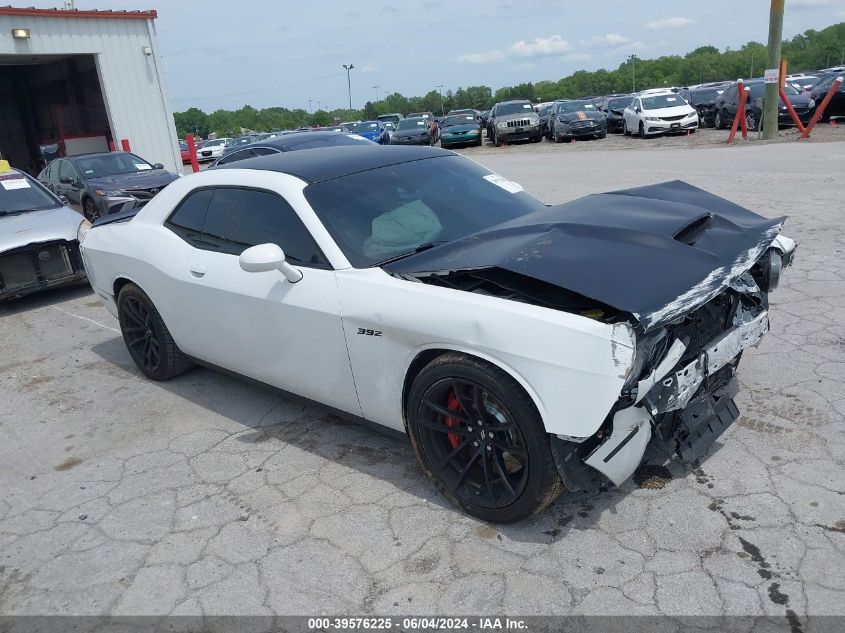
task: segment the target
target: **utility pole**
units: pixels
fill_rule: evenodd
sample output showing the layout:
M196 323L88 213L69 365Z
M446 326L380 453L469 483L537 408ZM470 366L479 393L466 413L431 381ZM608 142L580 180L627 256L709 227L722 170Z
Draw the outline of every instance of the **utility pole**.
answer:
M343 68L347 71L348 86L349 106L349 110L352 110L351 91L351 79L350 74L351 70L355 68L354 64L343 64Z
M308 112L309 114L312 113L312 99L309 99L308 102L309 106L308 108Z
M632 54L627 58L631 62L632 70L632 92L636 92L635 66L636 54Z
M769 31L768 37L767 70L780 68L784 4L784 0L771 0ZM780 80L775 83L768 83L765 87L765 97L763 105L762 121L763 139L772 139L777 136L778 128L778 113Z
M751 57L751 65L750 69L749 78L753 78L754 76L754 51L752 48Z
M445 113L443 103L442 91L443 85L441 84L436 86L438 89L440 99L441 111L441 117L445 116Z

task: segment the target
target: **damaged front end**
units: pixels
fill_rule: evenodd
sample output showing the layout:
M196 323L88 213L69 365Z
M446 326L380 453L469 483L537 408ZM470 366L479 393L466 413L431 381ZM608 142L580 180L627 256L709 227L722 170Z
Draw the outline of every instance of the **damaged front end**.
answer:
M552 437L553 453L563 481L569 490L591 489L604 481L597 472L618 486L629 478L641 462L646 449L652 439L660 442L686 463L692 463L704 456L712 444L740 415L734 399L738 391L736 372L744 350L758 345L769 328L768 295L777 285L781 269L792 261L795 245L791 242L786 253L775 247L769 248L750 270L731 282L726 290L702 306L639 338L634 366L616 404L599 431L590 438ZM792 240L781 238L781 245Z

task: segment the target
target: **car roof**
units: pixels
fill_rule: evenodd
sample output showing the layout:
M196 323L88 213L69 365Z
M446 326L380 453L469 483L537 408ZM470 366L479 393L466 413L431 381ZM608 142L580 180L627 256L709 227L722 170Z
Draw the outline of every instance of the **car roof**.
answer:
M312 149L268 155L235 162L220 166L214 169L252 169L290 174L310 183L316 183L392 165L439 157L455 155L451 152L433 147L418 146L381 146L374 144L370 146L338 146Z
M527 99L512 99L514 100L509 100L497 102L496 106L497 105L501 105L515 103L529 103L531 102Z

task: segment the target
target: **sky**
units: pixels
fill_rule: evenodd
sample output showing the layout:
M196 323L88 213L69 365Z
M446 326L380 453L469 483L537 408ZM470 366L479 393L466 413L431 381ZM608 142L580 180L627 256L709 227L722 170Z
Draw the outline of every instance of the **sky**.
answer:
M259 108L278 106L315 110L348 106L346 64L351 64L352 104L355 108L388 93L399 92L407 96L422 95L442 84L442 91L481 84L496 88L528 81L556 80L579 69L615 68L631 54L646 58L685 53L702 45L737 48L751 40L766 43L770 0L711 0L704 2L653 0L610 0L586 2L571 0L319 0L241 0L235 3L221 0L76 0L77 9L157 9L159 18L155 22L172 109L178 112L194 106L209 112L221 108L234 109L246 104ZM845 20L845 0L786 0L783 38ZM62 2L25 0L13 6L53 7Z

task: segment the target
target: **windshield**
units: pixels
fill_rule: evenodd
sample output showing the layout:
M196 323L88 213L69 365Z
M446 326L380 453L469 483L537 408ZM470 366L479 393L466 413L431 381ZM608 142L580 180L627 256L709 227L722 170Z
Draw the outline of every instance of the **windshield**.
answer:
M363 122L356 125L354 129L355 133L371 133L378 130L378 124L374 122Z
M382 167L314 184L305 188L304 193L312 207L353 266L360 268L378 265L386 260L409 253L424 245L455 240L543 208L542 204L519 187L471 161L458 156L443 156Z
M224 145L226 142L222 139L215 139L213 140L209 140L204 143L203 147L211 147L215 146Z
M180 141L179 143L180 151L187 151L189 148L187 143Z
M456 109L449 112L448 115L458 115L469 114L474 116L475 115L475 111L471 109Z
M596 110L595 106L590 102L580 101L573 101L569 102L565 102L558 104L558 112L565 113L572 113L581 111L585 112L589 111L594 113Z
M12 171L0 174L0 215L25 211L45 210L60 207L61 203L38 183L32 179L17 171Z
M397 130L407 130L421 128L419 129L428 130L428 124L426 120L421 118L407 118L400 121L397 126Z
M632 100L631 96L622 98L613 99L608 102L608 109L621 110L628 106Z
M662 94L664 95L645 96L641 98L643 110L652 110L675 107L686 105L684 100L679 96L675 94Z
M134 173L152 170L152 165L134 154L119 152L106 153L90 157L76 159L76 164L85 180L116 175Z
M533 109L530 103L506 103L504 104L500 104L497 108L497 116L517 114L524 114L533 113Z
M462 115L460 116L448 116L440 123L441 127L446 127L460 125L477 125L476 117L469 115Z
M689 96L689 101L694 104L710 102L714 101L718 95L722 94L725 91L722 89L713 89L709 90L703 90L691 92Z

